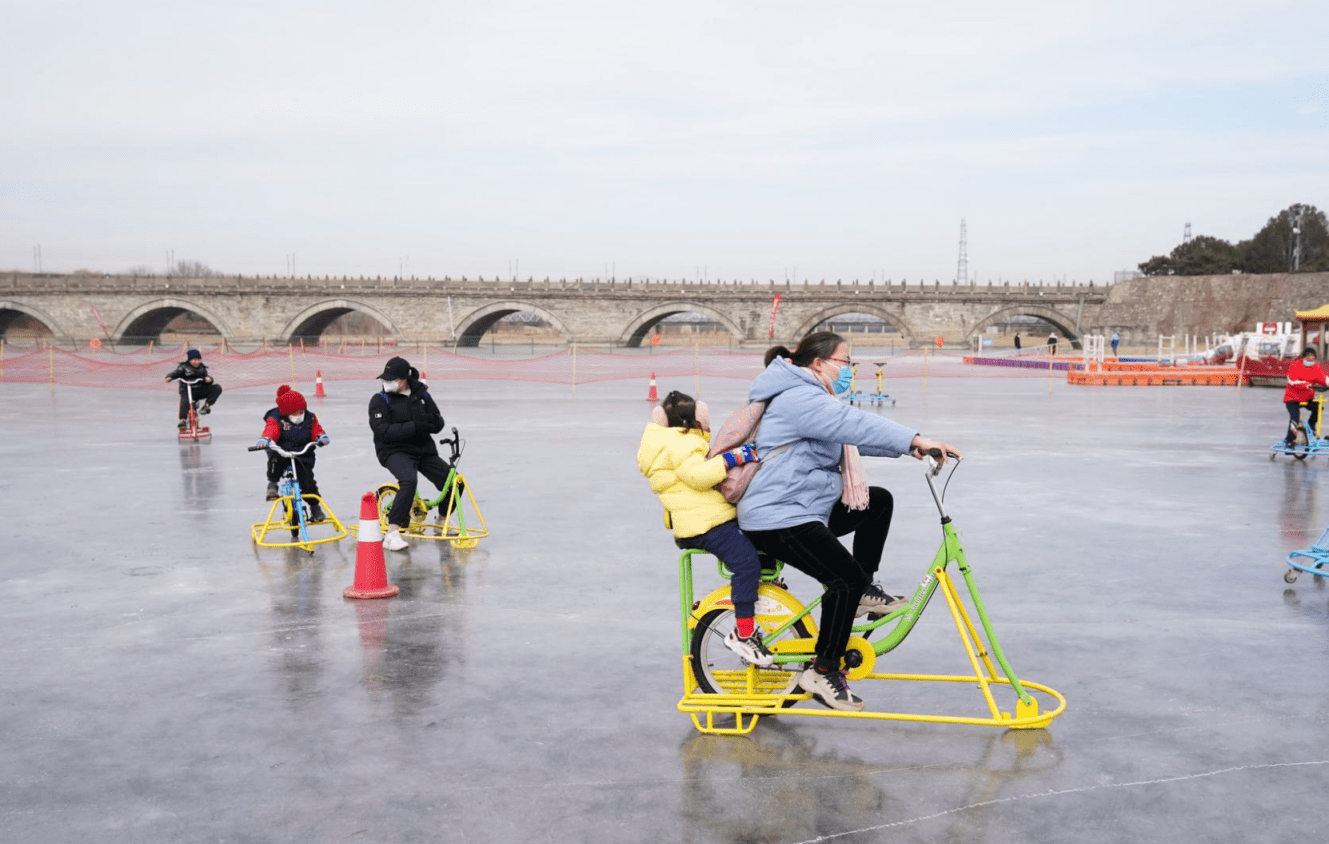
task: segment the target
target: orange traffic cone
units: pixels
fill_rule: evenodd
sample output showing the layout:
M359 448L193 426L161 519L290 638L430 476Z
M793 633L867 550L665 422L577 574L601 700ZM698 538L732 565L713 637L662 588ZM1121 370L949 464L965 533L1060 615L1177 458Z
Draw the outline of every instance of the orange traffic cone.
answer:
M659 401L658 396L656 380L656 375L652 372L650 377L649 388L647 399L649 401Z
M321 370L316 370L315 397L321 398L326 396L323 384L323 380L321 374Z
M343 591L345 598L366 599L393 597L398 594L399 589L396 585L388 583L383 552L383 539L375 495L368 491L362 498L354 584Z

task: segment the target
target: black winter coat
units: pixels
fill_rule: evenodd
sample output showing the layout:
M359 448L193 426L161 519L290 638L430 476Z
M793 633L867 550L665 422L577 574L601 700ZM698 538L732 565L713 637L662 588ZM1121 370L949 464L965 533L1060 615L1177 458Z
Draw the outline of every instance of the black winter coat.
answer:
M381 391L372 397L368 405L369 423L374 435L374 445L379 462L385 466L388 457L394 454L406 454L417 457L438 455L438 451L433 435L443 431L444 420L438 407L424 384L414 384L409 395Z
M207 365L202 363L197 367L192 366L186 361L178 364L166 378L173 380L181 379L186 380L205 379L208 375ZM195 394L201 394L201 390L205 388L206 382L200 380L200 383L192 384ZM185 394L189 385L180 382L178 389L181 394Z

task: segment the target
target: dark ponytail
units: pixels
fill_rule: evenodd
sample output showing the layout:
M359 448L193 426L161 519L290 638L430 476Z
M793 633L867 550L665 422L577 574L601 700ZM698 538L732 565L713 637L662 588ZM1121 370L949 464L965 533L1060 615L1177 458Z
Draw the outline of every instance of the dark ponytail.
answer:
M785 346L781 345L768 349L764 357L764 366L769 366L774 359L778 357L787 359L791 358L792 354Z
M839 345L845 342L841 335L828 331L818 331L805 336L796 349L792 352L782 345L773 347L765 353L764 365L768 367L776 357L782 357L790 360L794 365L806 367L818 359L828 359L833 356Z

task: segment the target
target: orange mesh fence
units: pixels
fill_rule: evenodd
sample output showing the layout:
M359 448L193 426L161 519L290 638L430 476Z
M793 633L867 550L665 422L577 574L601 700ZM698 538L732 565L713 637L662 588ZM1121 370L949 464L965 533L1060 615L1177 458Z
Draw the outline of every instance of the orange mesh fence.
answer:
M203 343L111 349L84 347L75 352L52 346L14 347L0 343L0 382L139 389L164 387L164 378L184 357L188 347L199 348L212 377L227 389L281 384L311 385L319 375L326 382L375 380L388 357L402 355L434 382L472 380L555 383L573 385L632 379L644 383L654 374L658 379L703 376L751 380L761 371L763 352L699 346L669 349L585 349L576 347L530 352L525 346L461 349L416 344L393 346L370 344L368 348L332 344L259 349L243 352ZM878 365L886 381L932 377L1048 377L1050 359L1027 359L993 366L988 359L966 361L964 353L928 350L901 352L855 347L857 387L873 390ZM1053 362L1060 378L1074 361L1064 357Z

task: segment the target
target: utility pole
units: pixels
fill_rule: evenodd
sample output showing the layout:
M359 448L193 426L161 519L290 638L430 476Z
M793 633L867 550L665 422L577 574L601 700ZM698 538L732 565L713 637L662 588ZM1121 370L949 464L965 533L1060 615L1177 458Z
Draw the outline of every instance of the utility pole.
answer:
M1298 272L1300 263L1301 251L1301 232L1304 215L1304 209L1299 205L1295 207L1293 219L1292 236L1292 249L1291 272Z
M959 254L958 261L956 281L960 285L966 285L968 281L967 238L967 231L966 222L963 218L961 222L960 233Z

